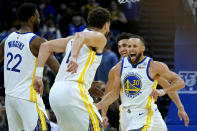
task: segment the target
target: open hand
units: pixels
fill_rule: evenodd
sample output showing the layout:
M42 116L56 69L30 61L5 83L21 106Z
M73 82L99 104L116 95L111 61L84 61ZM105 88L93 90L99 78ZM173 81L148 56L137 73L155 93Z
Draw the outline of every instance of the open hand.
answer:
M103 122L103 128L107 128L107 127L109 124L107 116L102 116Z
M103 94L104 96L104 91L96 85L100 82L94 81L93 81L91 85L91 88L88 90L90 95L93 96L95 96L99 98L102 98Z
M190 121L188 116L184 109L184 107L180 107L182 108L178 108L178 115L180 119L180 120L184 119L184 122L185 126L188 126L189 122Z
M69 62L67 68L67 72L71 72L72 74L77 72L78 64L77 63L77 59L71 56L69 60Z

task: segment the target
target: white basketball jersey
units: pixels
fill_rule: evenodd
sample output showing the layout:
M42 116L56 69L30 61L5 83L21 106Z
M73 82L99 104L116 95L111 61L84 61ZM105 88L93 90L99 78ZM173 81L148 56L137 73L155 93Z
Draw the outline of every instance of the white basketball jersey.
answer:
M35 76L36 69L37 63L37 58L32 54L30 50L30 46L31 42L36 36L34 33L28 32L25 33L13 32L8 37L5 42L4 53L4 79L5 91L6 95L7 95L23 99L33 101L31 102L36 102L40 100L41 99L40 97L33 88L33 80Z
M121 83L123 87L122 91L121 92L122 102L121 107L130 107L133 109L153 109L157 108L156 104L154 104L154 101L152 97L149 97L149 96L154 88L155 89L157 85L157 81L152 80L149 75L149 67L151 59L152 58L146 57L140 62L135 65L132 65L129 61L129 57L125 57L122 61L121 70Z
M72 74L69 72L67 72L67 66L69 62L69 59L71 55L71 52L73 39L71 40L70 40L68 44L67 44L65 57L64 58L61 64L60 68L56 77L55 81L74 81L79 83L84 84L85 88L88 90L91 86L91 84L93 80L97 69L100 64L102 58L102 54L96 52L88 48L86 44L84 44L80 50L77 60L78 66L77 73ZM91 30L85 29L84 31L87 32Z

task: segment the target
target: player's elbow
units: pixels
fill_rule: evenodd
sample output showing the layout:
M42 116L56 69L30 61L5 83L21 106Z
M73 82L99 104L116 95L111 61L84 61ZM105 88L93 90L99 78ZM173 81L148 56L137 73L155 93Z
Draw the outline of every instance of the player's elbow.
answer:
M176 81L178 88L179 86L178 90L180 90L184 88L185 87L185 83L183 79L179 78L176 80Z
M46 43L41 44L40 49L41 51L46 52L50 52L51 54L51 48L49 43L48 42L44 42Z
M182 90L185 86L185 83L183 79L182 80L181 78L180 83L181 86L180 86Z

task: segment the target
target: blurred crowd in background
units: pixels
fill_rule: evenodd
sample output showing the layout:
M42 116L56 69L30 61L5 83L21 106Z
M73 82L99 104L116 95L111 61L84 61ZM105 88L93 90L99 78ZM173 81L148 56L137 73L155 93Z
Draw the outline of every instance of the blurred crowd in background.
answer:
M95 77L95 81L100 81L95 85L104 91L106 83L108 79L108 72L121 58L118 52L118 47L116 41L116 37L122 32L127 32L135 34L138 34L138 20L140 4L139 2L132 3L127 3L120 5L117 0L83 0L79 1L75 0L54 0L56 1L48 0L0 0L0 41L7 37L11 32L15 31L20 28L19 22L16 17L16 13L17 7L21 4L25 2L30 2L36 4L39 12L41 21L40 26L35 32L38 35L43 37L48 40L50 40L65 37L72 35L76 32L82 31L87 27L87 23L86 19L89 12L93 9L100 6L108 9L111 13L111 30L108 36L108 41L107 45L104 50L104 54L102 59L101 64L98 69ZM54 130L60 130L56 124L56 120L54 115L50 108L49 104L48 99L49 92L52 85L55 77L51 72L50 68L46 67L44 73L44 83L45 89L43 97L46 108L48 110L50 118L54 125ZM7 125L5 112L4 105L4 99L3 74L3 63L1 63L0 74L0 113L0 130L2 131L7 130ZM116 101L109 109L108 113L109 121L109 125L106 130L118 130L119 118L119 101ZM61 64L64 54L54 54ZM94 97L97 102L99 100L95 97Z

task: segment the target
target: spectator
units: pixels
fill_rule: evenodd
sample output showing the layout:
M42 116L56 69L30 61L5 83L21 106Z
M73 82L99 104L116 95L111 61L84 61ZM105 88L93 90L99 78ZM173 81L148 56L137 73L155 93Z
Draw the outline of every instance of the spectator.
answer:
M0 34L0 41L1 41L5 38L11 33L17 30L16 29L15 27L12 27L8 30L3 30Z
M51 4L51 0L42 0L42 2L39 7L40 11L41 19L45 20L47 18L50 16L55 16L55 9L53 5Z
M87 16L90 11L99 6L99 3L96 2L96 0L87 0L88 3L81 7L83 8L81 8L85 21L87 18Z
M121 32L119 31L122 31L126 29L127 20L123 12L121 11L120 11L117 1L114 1L114 0L110 2L110 5L109 10L111 14L111 27L112 31L116 37L119 33Z
M62 36L60 31L58 31L60 30L56 28L55 24L54 17L48 17L46 20L46 22L43 28L42 32L42 36L48 40L52 40L55 39L63 37Z
M59 20L59 28L63 37L65 37L69 35L69 26L68 26L71 21L72 13L72 12L76 12L74 11L70 8L70 7L63 3L61 3L60 6L60 13L58 17L60 18L58 18Z
M2 96L0 96L0 131L8 131L8 125L6 117L7 118L6 116L5 105L4 97Z
M129 2L125 3L123 7L123 11L128 21L128 29L130 29L126 31L133 33L134 34L138 34L138 22L139 6L139 2L137 1L135 2Z
M76 33L74 32L79 32L84 30L86 26L85 23L84 19L83 18L80 14L81 13L75 13L72 17L72 19L71 23L69 25L69 35L72 35Z
M51 40L59 38L63 37L62 36L60 30L56 28L55 24L54 17L50 17L46 19L46 23L43 28L42 33L42 37L46 38L47 40ZM54 53L54 54L57 59L60 64L63 58L63 54L61 53Z
M108 43L104 49L103 54L103 55L100 66L98 68L96 73L95 78L96 81L100 80L105 82L106 84L108 80L108 74L111 68L118 62L118 58L116 54L110 50L111 47Z

